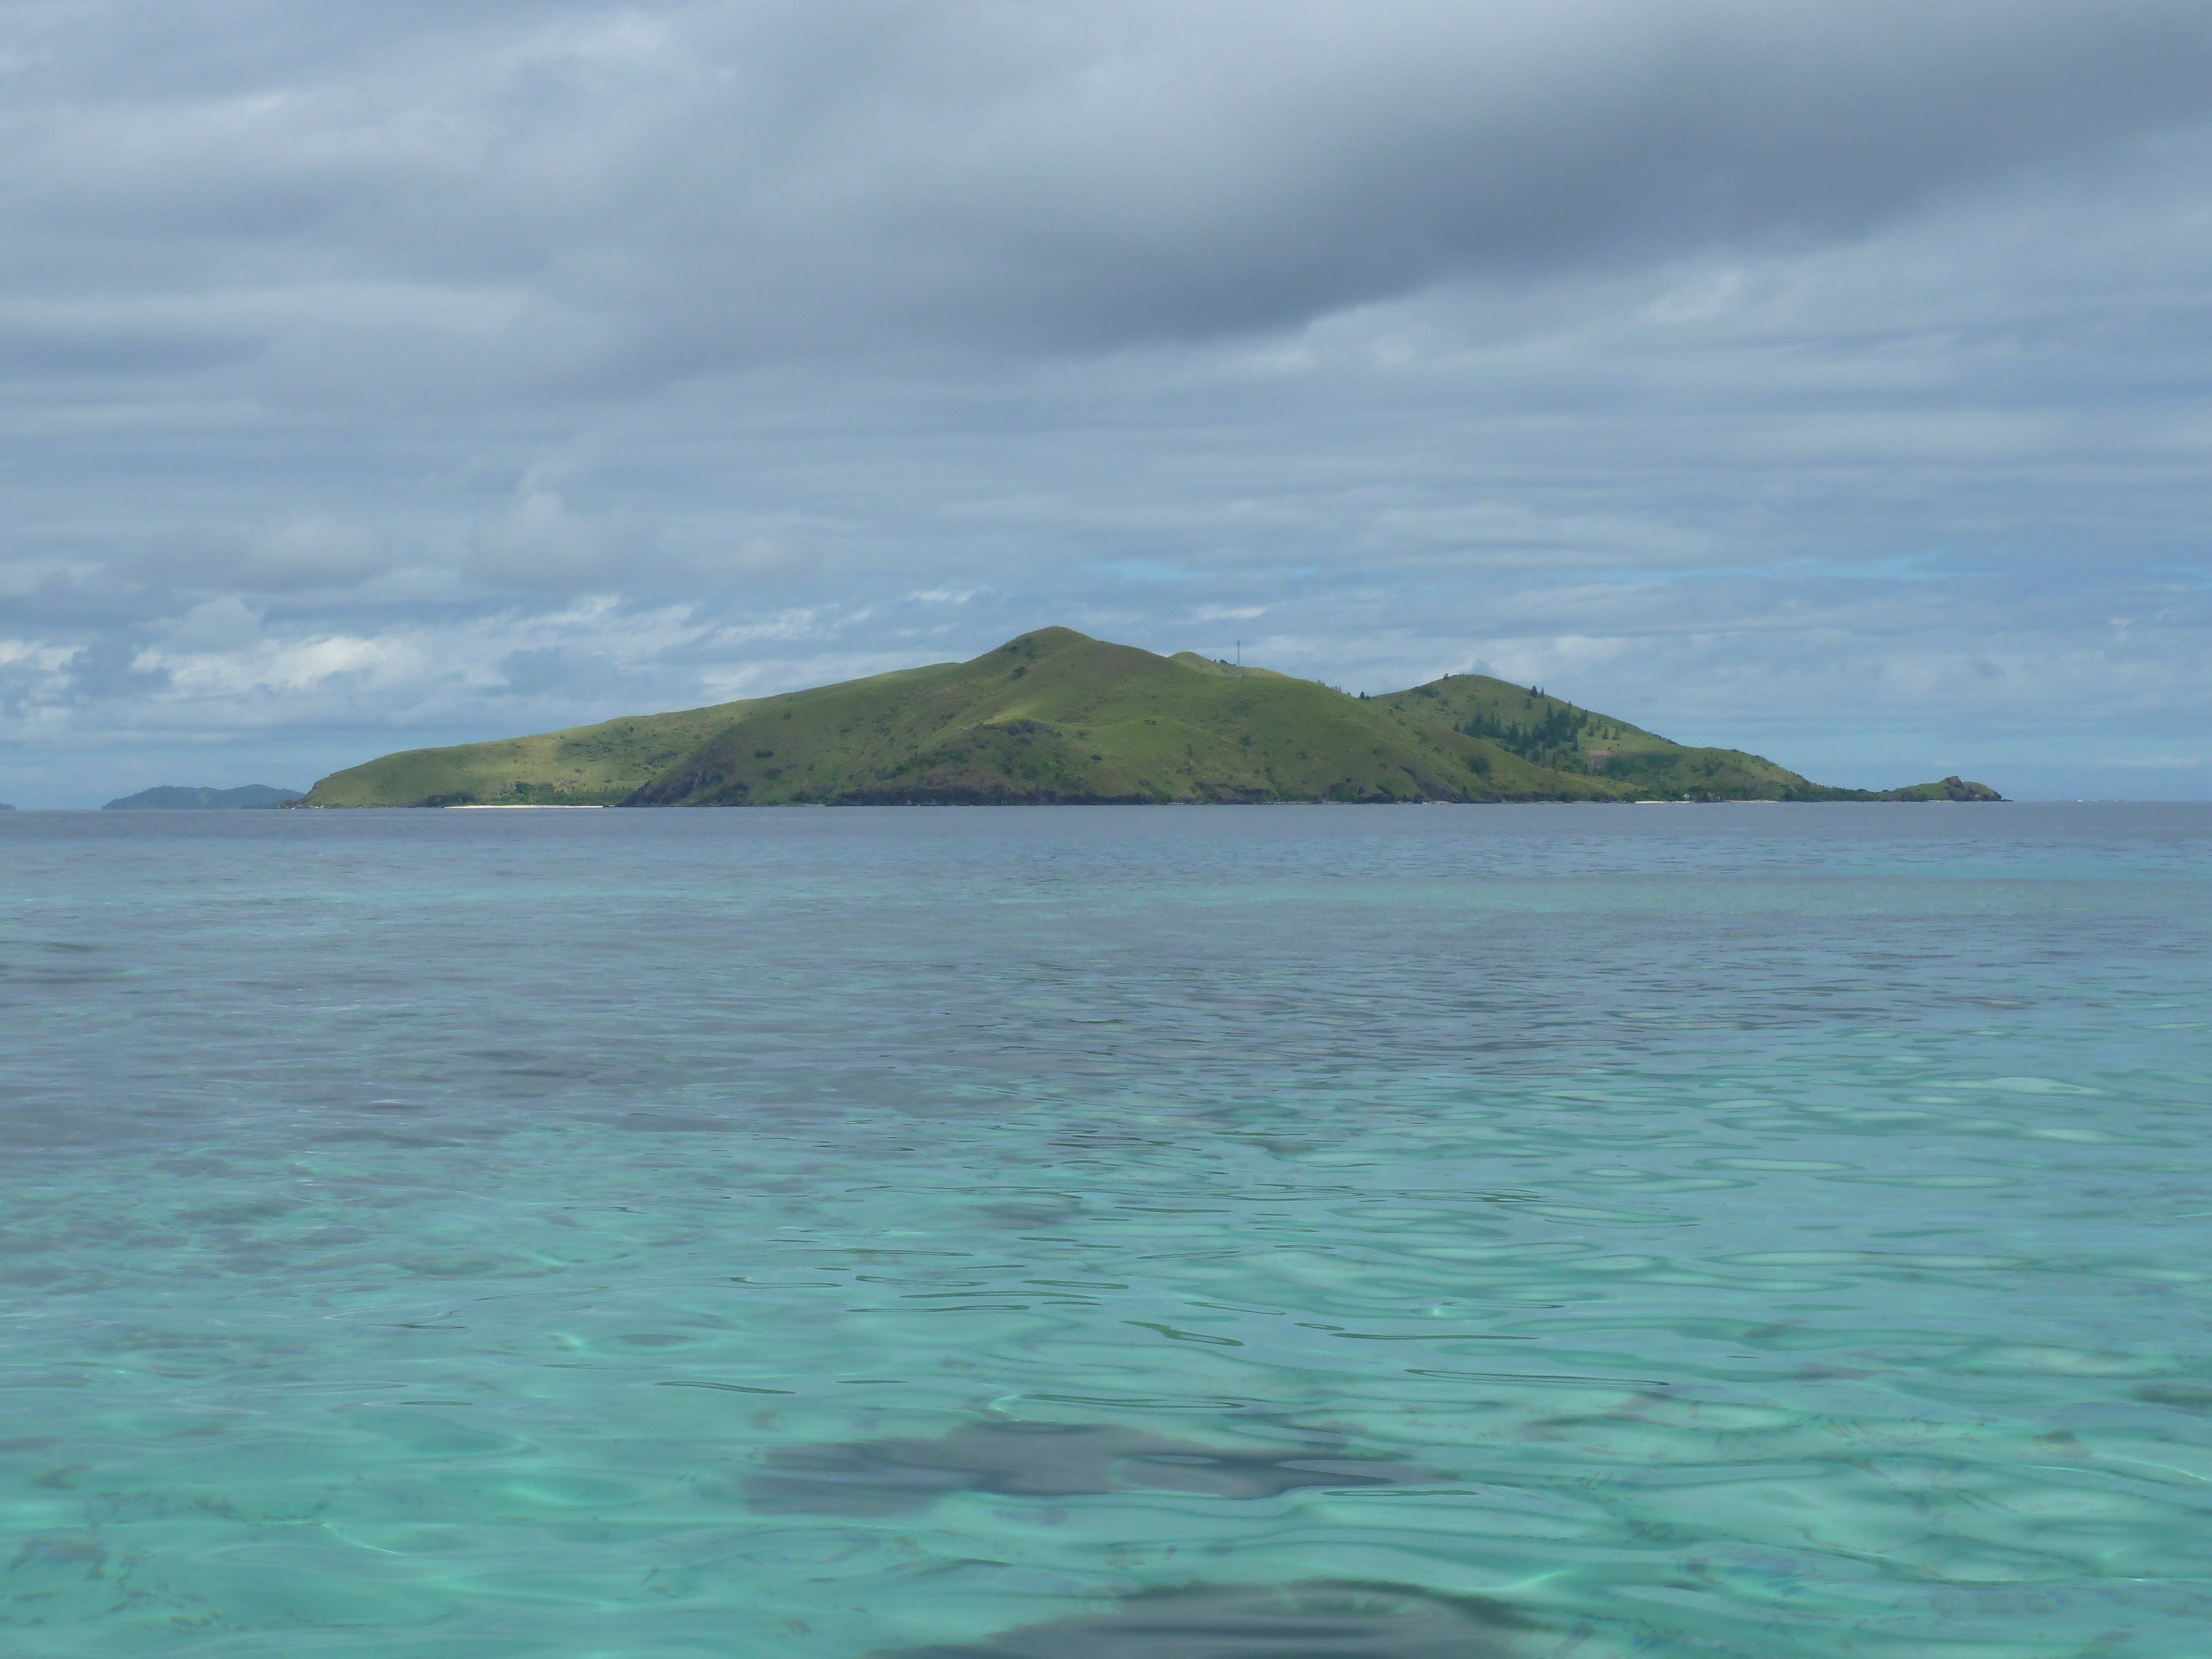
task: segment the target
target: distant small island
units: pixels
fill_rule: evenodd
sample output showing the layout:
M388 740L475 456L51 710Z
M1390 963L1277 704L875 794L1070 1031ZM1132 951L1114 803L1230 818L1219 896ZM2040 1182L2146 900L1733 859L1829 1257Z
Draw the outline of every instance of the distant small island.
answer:
M304 792L252 784L229 788L178 786L158 786L106 803L102 810L225 810L278 808L302 798Z
M1911 801L1995 802L2005 799L1997 792L1982 784L1965 781L1953 774L1935 783L1918 785L1881 793L1876 798L1883 800Z
M1684 745L1523 685L1466 673L1375 697L1186 652L1169 658L1054 627L1024 635L969 662L933 665L801 691L529 736L390 755L325 777L292 806L933 805L1646 801L1996 801L1997 792L1956 777L1881 792L1828 787L1746 751Z

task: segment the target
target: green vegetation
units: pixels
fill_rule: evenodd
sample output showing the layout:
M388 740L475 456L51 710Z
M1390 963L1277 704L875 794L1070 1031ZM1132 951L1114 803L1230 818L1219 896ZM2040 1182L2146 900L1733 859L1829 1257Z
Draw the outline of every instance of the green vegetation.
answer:
M1382 698L1385 703L1488 739L1524 758L1559 771L1602 779L1625 799L1691 800L1778 800L1873 799L1872 793L1822 787L1758 756L1741 751L1681 745L1621 720L1572 705L1539 690L1481 675L1455 675Z
M1553 773L1489 744L1307 681L1189 656L1168 658L1053 628L1026 635L975 660L921 670L896 682L864 681L761 701L711 744L632 796L635 805L1143 802L1602 799L1613 793L1594 781Z
M392 755L324 779L299 805L950 804L1691 799L1873 799L1872 793L1826 789L1754 755L1684 746L1525 688L1471 675L1370 699L1258 667L1238 667L1188 653L1166 658L1055 628L1024 635L981 657L782 695L524 738ZM1893 799L1957 799L1896 791Z
M225 789L200 787L159 786L107 802L102 810L228 810L280 807L301 798L301 792L258 784Z
M299 805L304 806L436 805L499 803L614 804L700 747L751 706L743 702L677 713L621 718L566 731L489 742L394 753L324 778Z
M1850 800L2000 799L1995 791L1955 780L1883 793L1822 787L1763 757L1741 750L1685 746L1613 717L1577 707L1540 690L1481 675L1454 675L1381 698L1380 702L1496 743L1522 758L1559 771L1602 779L1625 799L1685 800ZM1951 785L1974 793L1946 793Z
M1876 799L1892 801L1947 801L1966 802L1998 801L2003 799L1998 793L1984 785L1963 780L1955 774L1936 782L1916 785L1882 793Z
M297 805L303 807L486 805L615 805L624 799L769 700L755 699L662 714L621 717L586 726L508 739L394 753L324 778ZM894 683L936 672L921 668L848 684L852 687Z

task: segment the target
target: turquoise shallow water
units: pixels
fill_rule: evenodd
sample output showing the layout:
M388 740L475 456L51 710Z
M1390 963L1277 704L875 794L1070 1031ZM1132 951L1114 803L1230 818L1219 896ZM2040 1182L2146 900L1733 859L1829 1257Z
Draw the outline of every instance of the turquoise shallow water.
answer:
M1 816L0 1651L28 1656L1005 1656L1093 1659L1459 1659L1483 1656L2179 1659L2209 1648L2212 807L1846 806Z

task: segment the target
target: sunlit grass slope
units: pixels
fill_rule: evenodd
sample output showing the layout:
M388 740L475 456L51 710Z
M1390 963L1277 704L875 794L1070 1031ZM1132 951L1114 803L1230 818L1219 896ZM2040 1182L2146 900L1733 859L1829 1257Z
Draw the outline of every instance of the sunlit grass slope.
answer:
M864 681L755 702L716 739L630 798L637 805L973 803L1609 799L1605 783L1539 767L1488 742L1311 682L1190 657L1168 658L1053 628L1025 635L973 661L919 672L898 682Z
M332 775L319 781L298 806L413 806L464 805L612 805L621 801L739 720L761 700L742 700L695 709L624 717L562 731L472 744L398 752ZM922 667L849 684L866 685L929 676L942 669Z
M395 753L325 777L299 805L302 806L410 806L488 803L591 805L616 803L724 729L750 705L741 702L675 713L620 718L574 729L492 741Z

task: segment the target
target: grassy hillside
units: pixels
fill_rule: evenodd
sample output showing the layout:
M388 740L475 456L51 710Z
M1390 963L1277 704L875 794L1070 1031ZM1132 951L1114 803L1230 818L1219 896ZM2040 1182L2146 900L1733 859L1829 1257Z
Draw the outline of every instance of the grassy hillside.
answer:
M975 803L1607 799L1613 793L1598 781L1545 769L1491 744L1311 682L1192 657L1168 658L1054 628L1025 635L973 661L921 671L896 684L869 680L759 701L705 748L633 795L635 805Z
M488 742L394 753L322 779L298 805L301 806L413 806L483 803L613 804L704 744L750 705L735 702L672 714L627 717L564 731Z
M1602 780L1625 797L1638 799L1729 800L1865 800L1907 798L1907 791L1887 795L1821 786L1760 757L1743 751L1682 745L1608 715L1587 710L1537 690L1481 675L1454 675L1379 699L1393 708L1489 740L1538 765Z
M1753 754L1684 746L1619 720L1486 676L1455 676L1379 698L1352 697L1318 683L1185 653L1169 658L1053 628L1023 635L982 656L781 695L514 738L393 754L323 779L298 805L944 804L1484 800L1996 799L1993 792L1954 779L1877 795L1823 787Z

